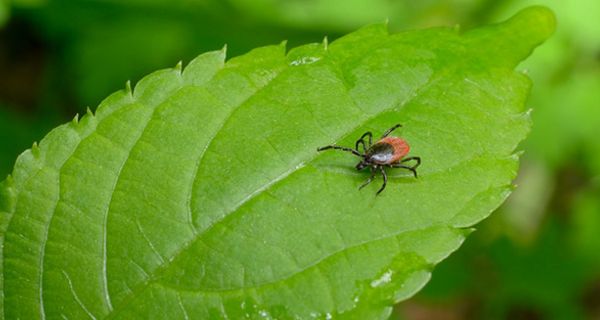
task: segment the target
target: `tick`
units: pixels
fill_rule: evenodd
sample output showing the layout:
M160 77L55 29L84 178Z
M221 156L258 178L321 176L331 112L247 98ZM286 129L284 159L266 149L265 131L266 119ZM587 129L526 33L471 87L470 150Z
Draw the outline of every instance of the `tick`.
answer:
M415 178L417 178L417 173L416 168L420 165L421 161L420 157L414 156L404 158L409 152L410 148L408 144L404 139L398 137L388 136L395 130L403 125L397 124L385 132L380 139L373 144L372 141L372 132L365 132L356 142L355 149L334 145L330 145L318 148L317 151L322 151L330 149L340 150L349 152L361 158L361 160L355 167L358 171L368 167L371 171L371 175L359 188L359 190L371 183L378 171L382 172L383 184L376 194L380 194L386 187L387 183L387 176L384 167L397 168L403 168L412 172ZM417 163L411 166L403 164L413 160ZM358 149L362 146L362 154ZM365 142L365 138L368 138L368 142Z

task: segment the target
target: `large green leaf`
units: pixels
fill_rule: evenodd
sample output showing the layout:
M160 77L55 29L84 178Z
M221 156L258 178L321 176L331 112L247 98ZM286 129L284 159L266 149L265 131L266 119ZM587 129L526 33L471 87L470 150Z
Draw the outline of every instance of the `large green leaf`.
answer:
M260 48L224 63L225 51L202 54L184 69L161 70L141 80L133 90L127 89L111 95L92 113L52 131L36 146L19 157L13 173L0 187L2 215L2 307L5 318L184 318L386 318L393 303L411 296L428 281L432 267L459 246L472 225L489 215L510 192L517 165L514 148L525 136L530 126L524 104L530 84L526 76L511 70L554 30L553 15L546 9L532 6L506 22L460 34L456 29L438 28L389 35L382 24L365 28L329 44L310 44L285 52L285 45ZM384 193L376 198L377 182L358 192L357 188L369 174L353 170L356 159L345 153L316 153L316 147L334 142L348 146L367 129L379 133L396 123L405 125L400 133L423 160L418 180L402 171L390 171L390 181Z

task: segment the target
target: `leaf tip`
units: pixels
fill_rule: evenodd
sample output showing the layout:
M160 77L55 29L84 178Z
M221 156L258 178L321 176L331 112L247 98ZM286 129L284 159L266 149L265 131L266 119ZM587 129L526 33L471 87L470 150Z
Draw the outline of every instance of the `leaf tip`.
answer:
M520 158L524 153L524 151L522 150L520 150L513 153L509 156L509 159L514 161L518 161Z
M528 130L530 130L532 125L532 109L530 108L525 111L517 115L527 123L529 127Z
M175 66L174 68L177 72L181 74L183 66L183 62L180 60Z
M280 42L279 46L282 48L283 48L284 52L288 49L287 48L288 40L284 40Z
M540 45L550 37L554 32L556 23L554 13L546 7L542 6L531 6L520 11L507 20L501 23L471 30L465 34L470 36L481 49L477 54L488 63L494 65L501 65L507 67L513 68L530 55L536 47Z
M322 43L324 51L325 49L325 52L328 48L328 38L326 35L323 39Z
M527 7L515 15L511 20L514 20L518 22L525 21L526 23L536 27L532 28L537 33L540 43L548 38L554 33L556 26L556 19L555 15L552 10L547 7L539 5Z
M546 40L555 32L556 20L554 13L548 8L544 6L531 6L520 11L504 23L507 32L515 34L507 40L511 42L517 40L523 42L523 44L531 50L541 44Z
M4 186L5 188L9 188L13 186L14 184L14 178L12 174L8 174L5 179L4 182L5 185Z
M469 236L471 234L476 231L476 228L471 227L467 227L465 228L459 228L460 231L465 238Z
M40 153L40 149L38 143L35 141L34 141L31 148L32 155L35 157L39 157Z
M130 95L131 97L133 94L132 89L131 82L129 79L127 82L126 80L125 89L126 93Z
M79 113L76 113L71 122L73 125L77 125L79 122ZM89 110L89 107L86 109Z

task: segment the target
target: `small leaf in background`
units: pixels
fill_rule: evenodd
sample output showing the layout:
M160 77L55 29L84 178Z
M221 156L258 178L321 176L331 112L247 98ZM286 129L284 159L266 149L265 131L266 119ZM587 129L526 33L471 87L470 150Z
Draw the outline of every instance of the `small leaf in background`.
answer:
M0 0L0 29L5 24L8 19L10 14L8 5L7 0Z
M389 34L384 26L374 24L328 44L310 44L286 51L285 45L263 47L225 62L225 50L202 54L187 66L154 72L136 85L106 98L94 113L52 130L39 144L19 157L13 173L0 187L2 245L2 307L6 318L143 318L154 317L243 318L332 318L367 319L388 318L394 303L411 297L429 280L432 267L459 247L474 224L488 216L510 194L518 163L514 150L531 126L525 104L530 85L527 76L511 70L554 31L554 18L548 8L530 7L504 23L460 33L454 28L438 28ZM357 191L369 173L354 170L355 158L339 152L316 153L316 147L329 144L351 145L366 130L379 134L397 122L405 125L398 133L412 144L412 154L423 158L419 180L402 171L392 171L386 192L376 198L377 183Z

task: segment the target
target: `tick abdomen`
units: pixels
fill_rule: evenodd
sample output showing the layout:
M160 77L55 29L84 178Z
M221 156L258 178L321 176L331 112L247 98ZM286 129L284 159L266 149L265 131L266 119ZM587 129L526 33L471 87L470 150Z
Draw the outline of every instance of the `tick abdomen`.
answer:
M394 163L402 159L409 151L409 145L403 139L395 137L385 137L373 145L369 149L367 153L372 162L379 164L389 164Z

